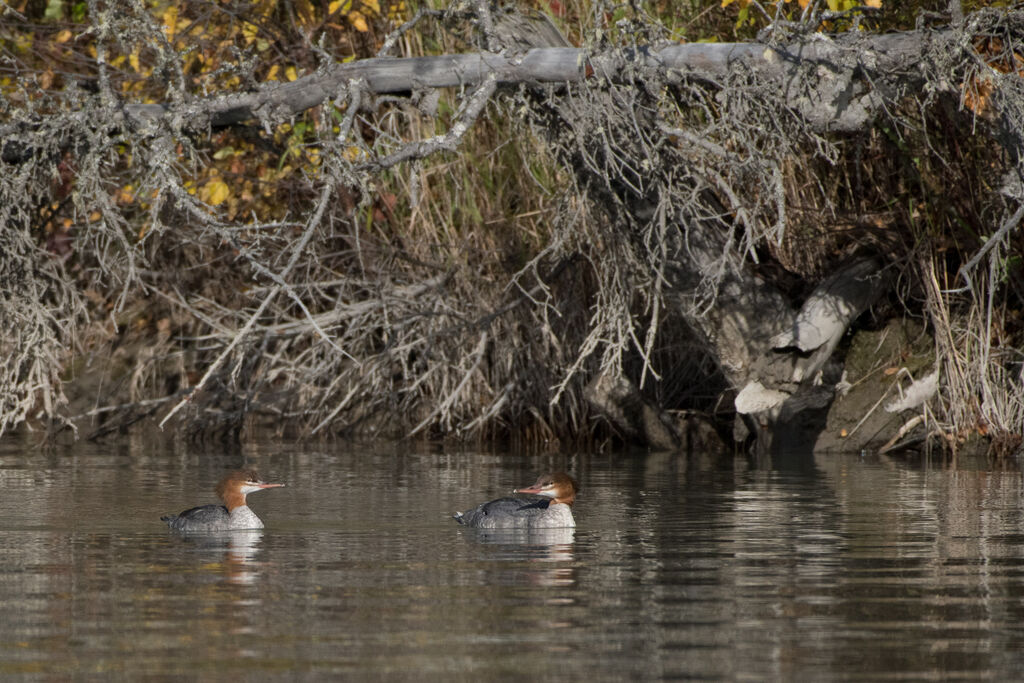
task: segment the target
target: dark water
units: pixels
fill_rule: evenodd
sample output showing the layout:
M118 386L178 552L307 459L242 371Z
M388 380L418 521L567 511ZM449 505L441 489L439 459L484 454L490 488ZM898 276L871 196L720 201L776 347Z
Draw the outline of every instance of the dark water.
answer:
M743 680L1011 680L1024 672L1024 504L1020 472L850 456L818 457L799 471L757 469L745 459L720 461L687 455L443 453L405 445L361 447L266 442L237 451L177 444L167 435L45 451L7 440L0 448L0 679L66 679L348 680L618 680L680 678ZM576 530L529 537L480 536L458 527L448 515L532 481L539 471L565 467L581 480ZM250 504L268 525L265 531L185 539L167 532L158 517L212 500L211 488L223 470L246 464L289 487L251 495Z

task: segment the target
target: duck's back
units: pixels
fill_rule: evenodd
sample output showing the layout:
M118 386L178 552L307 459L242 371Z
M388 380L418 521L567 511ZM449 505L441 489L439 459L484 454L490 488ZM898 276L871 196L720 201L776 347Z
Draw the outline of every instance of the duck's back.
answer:
M230 529L230 516L227 508L222 505L211 504L193 508L176 515L167 515L160 518L172 529L178 531L217 531Z
M489 529L518 529L574 527L575 523L569 505L554 503L546 498L537 500L520 498L506 497L487 502L465 512L454 514L455 519L460 523L471 527Z

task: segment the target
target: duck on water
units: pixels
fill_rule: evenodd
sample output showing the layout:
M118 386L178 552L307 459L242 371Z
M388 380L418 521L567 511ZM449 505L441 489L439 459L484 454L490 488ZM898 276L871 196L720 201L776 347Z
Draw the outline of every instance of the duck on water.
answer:
M542 529L576 527L571 508L580 489L575 480L565 473L550 473L540 476L532 486L516 489L512 493L533 494L540 497L527 498L505 497L490 501L464 512L457 512L453 516L461 524L471 527L486 529Z
M161 518L172 530L186 532L214 532L239 530L262 529L264 525L257 515L247 506L245 495L265 489L283 487L284 484L263 482L255 470L239 470L227 474L216 487L217 496L223 501L223 505L210 504L192 508L175 515L166 515Z

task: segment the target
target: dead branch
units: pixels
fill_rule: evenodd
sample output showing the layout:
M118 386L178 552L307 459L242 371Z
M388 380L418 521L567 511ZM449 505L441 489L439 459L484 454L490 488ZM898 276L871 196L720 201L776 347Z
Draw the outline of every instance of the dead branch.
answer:
M918 87L921 78L916 66L925 44L943 40L949 32L921 32L830 38L780 47L754 43L705 43L642 47L591 54L580 48L533 48L524 55L509 56L487 52L401 59L380 57L332 66L288 83L268 83L255 92L225 95L182 104L126 104L122 111L144 133L167 125L198 131L250 121L282 121L344 94L350 83L362 81L369 92L380 94L413 91L428 88L471 87L489 80L500 86L522 83L577 83L592 78L619 84L639 69L672 79L691 78L721 84L735 70L758 72L763 80L775 80L790 90L792 104L825 130L862 130L884 103L885 89ZM36 126L26 121L0 126L0 158L14 164L36 152L29 131ZM829 75L813 85L799 77L810 68ZM843 101L831 101L842 91Z

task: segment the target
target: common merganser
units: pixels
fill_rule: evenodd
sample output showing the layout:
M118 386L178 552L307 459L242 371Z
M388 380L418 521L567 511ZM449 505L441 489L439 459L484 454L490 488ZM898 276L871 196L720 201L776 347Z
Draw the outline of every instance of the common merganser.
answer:
M576 527L571 508L579 489L576 481L565 473L552 473L541 475L531 487L515 489L513 493L540 495L542 499L530 499L507 497L484 503L470 510L454 513L454 518L461 524L472 527L490 529L531 529Z
M260 529L264 527L262 522L246 503L246 495L263 489L283 487L284 484L263 482L255 470L239 470L227 474L216 487L216 493L225 505L210 504L189 509L177 515L167 515L160 518L173 530L187 532L213 532L237 530Z

